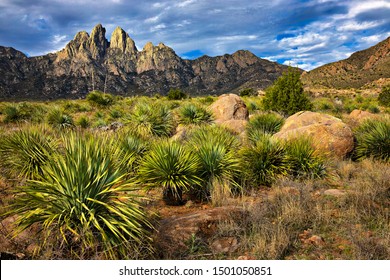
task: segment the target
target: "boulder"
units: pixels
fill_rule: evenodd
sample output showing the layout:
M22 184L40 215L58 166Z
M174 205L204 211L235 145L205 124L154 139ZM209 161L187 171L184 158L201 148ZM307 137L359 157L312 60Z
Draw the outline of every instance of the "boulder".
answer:
M248 120L249 116L248 110L244 102L238 95L234 94L222 94L214 103L210 105L210 109L214 116L216 122L222 122L230 120Z
M202 240L205 244L210 243L212 250L225 252L234 251L237 246L237 240L231 239L224 239L219 242L215 240L211 241L212 237L217 233L219 223L223 221L236 220L241 220L245 217L246 213L242 208L236 207L219 207L215 208L195 211L190 213L172 216L161 220L155 237L155 244L159 251L164 253L165 257L170 257L179 256L188 251L191 240L195 237Z
M354 124L360 124L364 121L368 119L376 118L378 116L376 115L366 111L355 109L350 113L348 117Z
M274 138L286 140L292 139L304 135L311 137L315 148L320 151L339 158L345 157L348 153L352 151L354 147L354 139L352 131L350 127L339 119L330 115L307 111L302 111L293 115L286 119L285 123L279 132L273 135Z
M243 120L231 119L233 120L228 120L220 123L220 125L227 128L236 134L238 134L238 135L246 131L245 130L245 129L248 122L247 120Z

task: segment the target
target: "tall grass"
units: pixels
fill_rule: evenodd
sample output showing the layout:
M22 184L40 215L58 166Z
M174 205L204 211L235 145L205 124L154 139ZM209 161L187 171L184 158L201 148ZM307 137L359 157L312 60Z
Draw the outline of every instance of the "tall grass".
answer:
M192 104L185 104L179 111L179 123L181 124L188 125L192 124L197 125L211 123L213 118L211 112L204 108L203 107Z

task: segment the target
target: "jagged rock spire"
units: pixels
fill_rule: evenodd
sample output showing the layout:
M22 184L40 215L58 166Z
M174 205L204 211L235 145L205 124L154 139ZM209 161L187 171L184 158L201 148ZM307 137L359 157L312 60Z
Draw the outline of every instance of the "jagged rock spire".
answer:
M134 42L124 30L118 26L114 31L111 36L110 43L110 48L114 49L118 49L122 51L123 53L128 54L132 54L137 52L137 49Z
M96 59L103 58L106 52L106 50L108 46L108 42L105 36L106 29L100 24L97 24L93 29L89 38L89 48L93 58Z

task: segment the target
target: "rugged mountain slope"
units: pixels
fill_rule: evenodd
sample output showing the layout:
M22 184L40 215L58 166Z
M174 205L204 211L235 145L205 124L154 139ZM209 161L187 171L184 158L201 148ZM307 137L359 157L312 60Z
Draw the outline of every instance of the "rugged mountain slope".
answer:
M0 99L19 98L52 99L57 98L74 98L81 97L93 89L105 90L112 93L128 95L133 94L141 94L166 93L171 88L180 88L195 94L217 94L229 91L237 91L241 88L248 87L262 89L270 85L287 67L276 63L261 59L248 51L238 51L234 54L215 57L204 56L195 60L186 60L181 58L170 48L161 43L155 47L152 43L147 43L141 51L137 50L134 42L125 31L119 27L115 29L109 42L105 36L105 29L99 24L92 31L90 35L84 31L80 32L59 52L38 57L27 58L24 54L11 48L0 47Z
M305 85L313 87L322 86L340 88L358 88L382 78L390 78L390 36L387 39L370 48L354 53L347 59L332 63L322 66L302 75L302 79Z

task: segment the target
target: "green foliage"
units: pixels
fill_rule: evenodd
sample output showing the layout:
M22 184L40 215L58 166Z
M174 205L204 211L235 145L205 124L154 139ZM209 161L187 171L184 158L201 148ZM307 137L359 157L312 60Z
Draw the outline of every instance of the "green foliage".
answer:
M5 169L10 176L27 178L32 179L37 177L43 174L43 167L47 162L53 153L56 147L56 142L42 129L36 128L31 128L13 132L0 140L0 166Z
M359 160L372 157L372 158L386 162L390 162L390 118L385 118L381 120L366 120L356 128L355 135L357 142L354 153L354 158Z
M199 167L199 161L195 154L176 142L163 141L163 142L155 144L145 156L140 164L138 172L139 178L142 182L152 187L163 187L163 197L167 204L172 204L174 205L182 203L182 195L183 191L187 191L192 187L199 184L201 181L197 175L197 171Z
M47 120L49 124L56 128L63 129L71 128L75 126L74 125L73 118L69 115L65 113L61 110L57 108L55 108L49 112L47 116Z
M256 94L255 90L252 88L244 88L246 89L242 89L239 94L241 97L246 96L251 96Z
M18 189L18 196L10 214L18 214L18 233L35 224L39 224L46 236L43 246L50 240L57 249L61 249L66 252L68 257L81 259L95 257L102 254L111 259L122 258L128 256L132 243L140 243L144 238L146 233L144 228L149 225L145 214L142 210L134 192L135 188L125 179L124 172L115 163L114 157L118 153L115 144L106 138L98 138L91 136L79 136L72 133L63 138L65 152L53 158L50 164L45 165L41 177Z
M278 78L273 85L266 90L266 94L263 100L264 108L267 110L271 110L276 111L285 115L291 115L299 111L312 109L312 105L310 101L306 96L303 90L303 86L300 80L300 74L298 70L295 70L289 67L288 71Z
M138 134L145 136L171 136L175 127L174 120L170 110L167 106L162 105L150 106L149 104L145 104L141 103L136 106L130 116L129 124L130 124Z
M263 134L255 144L245 147L241 151L241 164L243 172L247 182L254 187L261 185L270 186L279 175L286 175L288 170L288 163L285 154L285 149L281 143L271 138L271 136L267 134Z
M284 118L276 114L270 113L261 114L257 115L250 119L246 127L246 132L249 140L255 143L259 138L263 134L274 134L280 130L284 123Z
M77 121L77 123L76 124L82 128L88 128L91 124L89 118L85 116L81 116Z
M301 179L312 179L321 178L325 177L326 173L325 165L323 160L315 151L313 147L310 139L306 137L298 137L298 138L290 140L286 143L286 152L287 160L289 168L289 172L294 178Z
M388 107L390 107L390 85L385 87L384 87L380 93L378 97L378 101L380 105Z
M96 90L91 92L86 96L86 98L90 103L93 106L102 107L106 107L111 106L114 102L114 98L111 94L105 93Z
M179 123L187 125L193 124L198 125L212 122L212 114L206 109L200 106L192 104L185 104L179 111Z
M187 98L187 94L182 91L183 90L177 89L170 89L167 96L168 100L179 100Z
M137 168L139 165L140 161L146 152L149 148L149 142L141 137L132 133L127 132L123 132L119 137L119 146L123 154L122 158L125 165L126 170L131 174L135 173Z
M22 103L10 104L6 105L2 111L5 116L4 118L4 122L7 123L14 123L24 121L29 121L40 122L44 113L45 113L45 108L42 106L34 104L32 104L28 102L20 102Z

